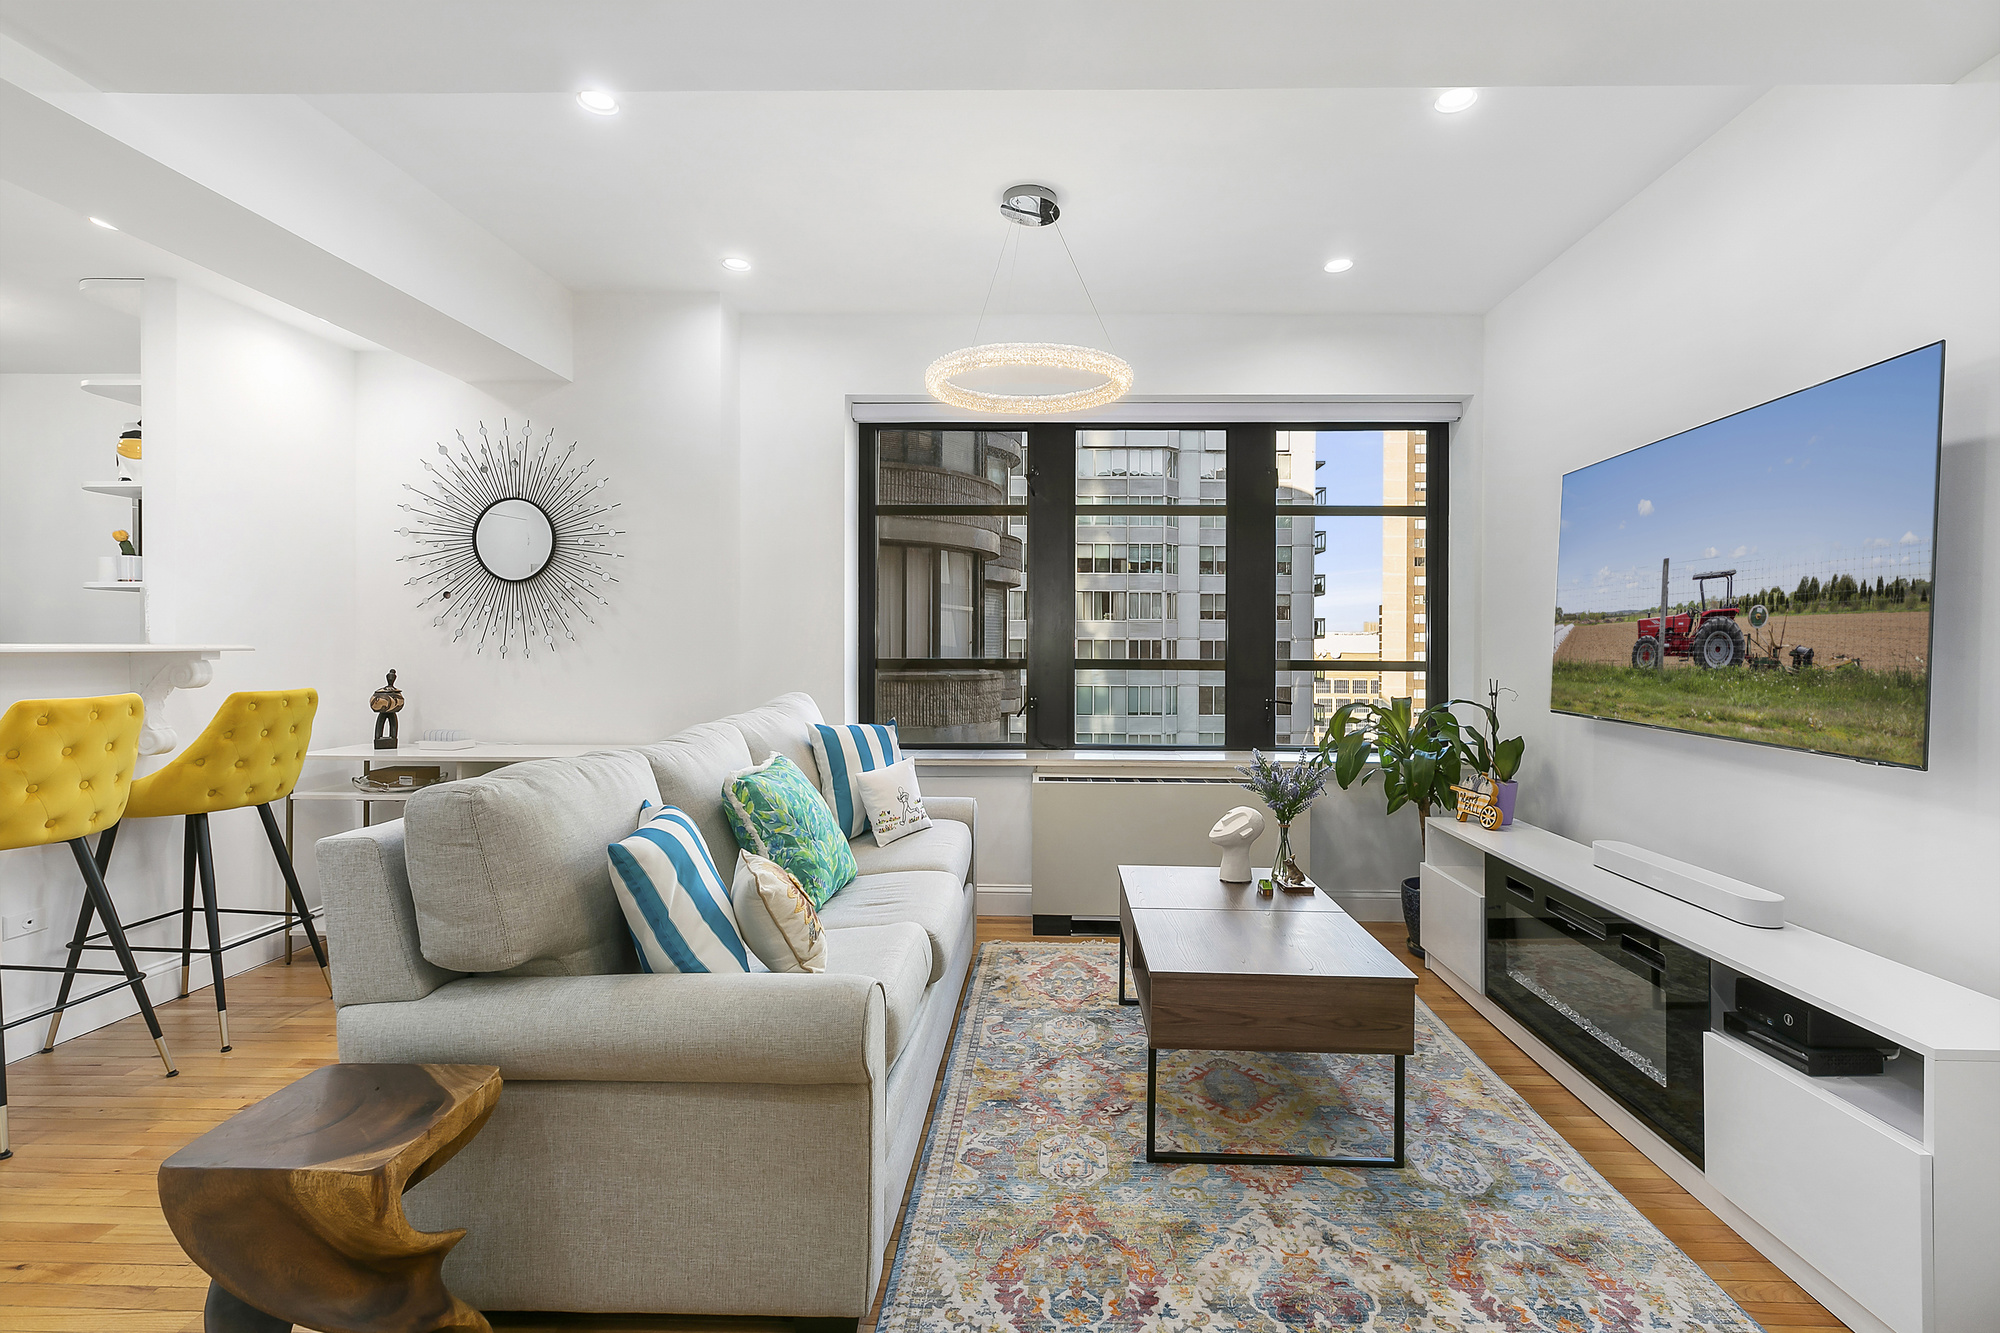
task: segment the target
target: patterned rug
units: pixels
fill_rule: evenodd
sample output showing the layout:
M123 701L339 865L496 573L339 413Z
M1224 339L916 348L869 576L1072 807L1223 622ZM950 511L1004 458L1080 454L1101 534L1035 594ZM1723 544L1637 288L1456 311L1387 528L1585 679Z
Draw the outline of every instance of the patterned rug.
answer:
M1116 1005L1116 943L1109 942L987 943L977 961L877 1327L880 1333L1117 1330L1334 1329L1595 1333L1599 1330L1754 1331L1758 1326L1702 1271L1623 1198L1420 1002L1418 1050L1409 1063L1407 1170L1146 1164L1144 1158L1146 1058L1140 1010ZM1160 1056L1160 1147L1388 1156L1391 1061L1382 1057L1175 1052Z

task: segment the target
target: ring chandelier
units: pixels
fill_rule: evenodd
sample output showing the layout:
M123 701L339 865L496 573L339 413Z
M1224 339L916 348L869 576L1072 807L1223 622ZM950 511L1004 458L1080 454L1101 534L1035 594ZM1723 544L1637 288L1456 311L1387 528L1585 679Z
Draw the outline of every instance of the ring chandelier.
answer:
M1091 409L1116 401L1129 391L1133 377L1130 365L1110 352L1075 345L1046 343L997 343L964 348L936 359L926 371L925 384L930 395L950 405L974 411L1009 414L1053 414ZM951 383L953 377L973 371L1002 367L1029 367L1103 376L1104 383L1072 392L1049 394L996 394L967 389Z
M969 411L1009 415L1050 415L1093 409L1118 400L1131 390L1134 372L1127 362L1105 349L1042 341L977 344L943 355L932 362L925 372L925 390L941 402ZM1059 371L1071 375L1102 377L1103 382L1073 391L1050 393L989 393L953 384L954 378L972 372L1009 367ZM999 210L1007 221L1027 228L1054 226L1102 332L1105 326L1057 223L1060 213L1053 190L1034 185L1019 185L1004 191ZM1001 267L997 260L993 280L989 282L988 305ZM987 309L984 304L979 318L982 328ZM1006 243L1003 238L1001 260L1005 259Z

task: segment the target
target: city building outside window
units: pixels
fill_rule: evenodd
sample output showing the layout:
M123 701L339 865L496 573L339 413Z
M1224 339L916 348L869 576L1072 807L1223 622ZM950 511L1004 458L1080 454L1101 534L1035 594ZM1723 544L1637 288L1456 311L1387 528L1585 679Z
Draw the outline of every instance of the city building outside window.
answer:
M1431 660L1442 651L1442 560L1430 560L1428 519L1443 512L1429 497L1431 459L1444 471L1443 426L1077 428L1072 425L867 427L863 432L864 720L897 721L905 745L1290 747L1312 744L1341 702L1409 696L1417 708L1442 695Z

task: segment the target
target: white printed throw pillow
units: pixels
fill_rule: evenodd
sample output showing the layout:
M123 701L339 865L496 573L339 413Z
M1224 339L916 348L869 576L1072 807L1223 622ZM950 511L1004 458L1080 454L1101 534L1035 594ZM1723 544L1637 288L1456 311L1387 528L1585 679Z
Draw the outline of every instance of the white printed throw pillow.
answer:
M806 973L825 972L825 935L815 908L795 877L779 863L751 852L741 852L731 892L736 917L744 939L754 953L773 972Z
M906 759L887 767L858 774L855 780L865 806L878 845L887 845L902 837L931 826L932 822L925 809L916 777L915 760Z

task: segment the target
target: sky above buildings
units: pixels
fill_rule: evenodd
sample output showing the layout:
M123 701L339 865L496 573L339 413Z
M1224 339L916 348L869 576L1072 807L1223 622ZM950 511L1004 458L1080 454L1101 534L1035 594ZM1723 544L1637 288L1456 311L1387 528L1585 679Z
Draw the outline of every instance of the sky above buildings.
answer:
M1563 480L1556 602L1565 612L1627 610L1657 603L1662 558L1672 560L1672 601L1691 598L1693 573L1735 567L1739 592L1775 585L1790 590L1802 576L1930 577L1943 347L1937 343L1569 473Z

